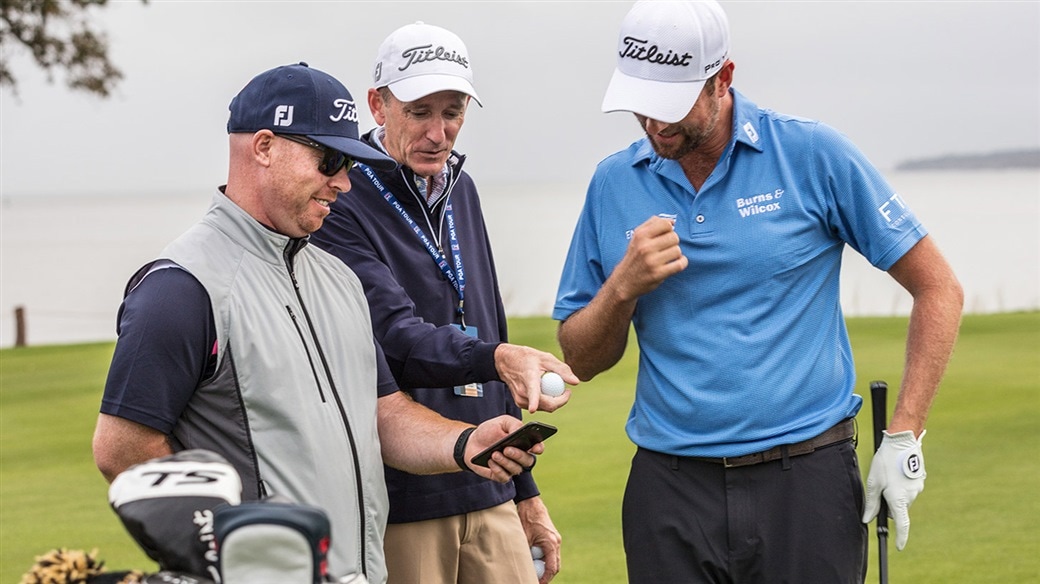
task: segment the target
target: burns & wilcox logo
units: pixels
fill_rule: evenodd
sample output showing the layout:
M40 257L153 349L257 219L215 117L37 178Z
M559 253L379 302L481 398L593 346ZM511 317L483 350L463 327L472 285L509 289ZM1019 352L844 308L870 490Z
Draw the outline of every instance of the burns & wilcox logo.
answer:
M784 189L777 187L773 192L758 194L749 197L736 199L736 206L741 218L747 218L756 215L776 212L781 210L781 199L784 193Z

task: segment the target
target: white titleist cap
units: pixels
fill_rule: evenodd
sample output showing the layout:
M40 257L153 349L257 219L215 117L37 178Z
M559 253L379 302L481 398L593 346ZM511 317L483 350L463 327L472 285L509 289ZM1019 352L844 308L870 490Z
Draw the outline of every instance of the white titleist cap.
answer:
M401 27L391 33L379 47L374 73L375 88L388 87L400 101L410 102L440 91L457 91L469 95L480 105L480 100L473 86L473 76L467 49L460 37L445 29L420 22Z
M642 0L635 4L623 20L619 36L617 65L602 104L603 112L631 111L665 123L674 123L684 118L693 107L707 79L720 71L728 56L730 47L728 20L720 5L713 0L662 1Z

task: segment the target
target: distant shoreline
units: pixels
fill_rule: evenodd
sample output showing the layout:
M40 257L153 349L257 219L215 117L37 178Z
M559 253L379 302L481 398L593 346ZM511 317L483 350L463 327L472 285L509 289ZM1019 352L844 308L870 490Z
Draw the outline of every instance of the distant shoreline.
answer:
M895 170L900 171L946 170L955 170L960 171L973 170L1035 169L1040 168L1040 149L1021 149L994 152L982 154L948 155L937 157L904 161L896 165Z

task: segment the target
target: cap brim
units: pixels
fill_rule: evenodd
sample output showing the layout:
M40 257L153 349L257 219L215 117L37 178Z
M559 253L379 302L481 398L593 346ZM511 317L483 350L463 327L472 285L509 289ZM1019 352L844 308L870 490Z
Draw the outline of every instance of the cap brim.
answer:
M398 165L396 161L360 140L340 136L318 135L307 135L307 137L323 145L341 152L378 170L389 171L396 169Z
M653 81L630 76L616 69L606 92L602 105L602 112L628 111L636 113L664 123L675 123L686 117L693 107L706 81L674 82Z
M451 75L425 74L401 79L387 85L397 99L404 102L411 102L441 91L457 91L468 95L482 107L481 101L472 84L462 77Z

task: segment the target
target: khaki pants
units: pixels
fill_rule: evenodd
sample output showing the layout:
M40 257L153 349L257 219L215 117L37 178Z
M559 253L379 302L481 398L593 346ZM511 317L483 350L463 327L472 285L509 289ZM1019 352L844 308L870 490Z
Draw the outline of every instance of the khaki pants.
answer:
M513 501L509 501L495 507L461 515L423 521L387 525L384 542L389 584L524 584L537 582L529 546Z

